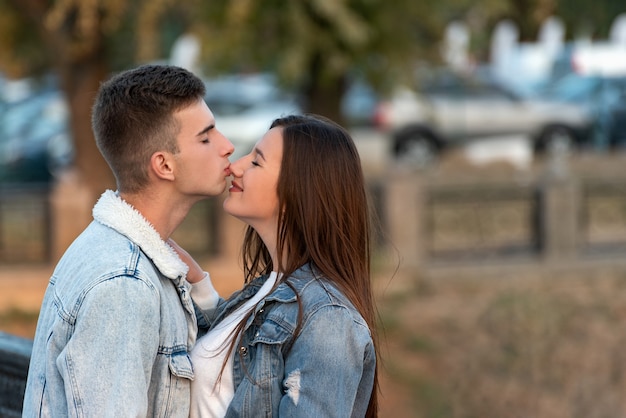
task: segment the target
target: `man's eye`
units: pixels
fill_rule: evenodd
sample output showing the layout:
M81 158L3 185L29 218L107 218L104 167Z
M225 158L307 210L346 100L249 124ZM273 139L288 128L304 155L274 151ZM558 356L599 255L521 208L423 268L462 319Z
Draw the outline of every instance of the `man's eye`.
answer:
M254 160L250 163L254 166L260 166L260 164L256 161Z

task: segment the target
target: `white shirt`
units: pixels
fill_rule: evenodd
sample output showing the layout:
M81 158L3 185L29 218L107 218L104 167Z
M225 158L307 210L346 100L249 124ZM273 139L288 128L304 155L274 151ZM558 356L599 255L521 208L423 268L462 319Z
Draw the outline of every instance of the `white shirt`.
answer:
M211 417L224 417L234 394L234 388L232 368L233 358L233 352L228 350L233 338L233 333L237 325L248 312L262 299L270 292L277 280L277 273L273 271L258 292L250 299L226 317L206 334L199 339L190 354L194 369L195 378L191 383L191 403L190 418ZM218 377L224 361L228 357L227 363L218 383Z

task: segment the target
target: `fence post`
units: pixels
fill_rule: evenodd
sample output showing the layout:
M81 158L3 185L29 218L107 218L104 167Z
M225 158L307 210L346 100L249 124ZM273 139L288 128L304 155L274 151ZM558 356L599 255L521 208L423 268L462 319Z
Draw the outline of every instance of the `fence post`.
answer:
M425 185L422 173L418 172L408 172L404 170L392 170L388 176L386 198L386 225L388 226L392 249L399 251L400 261L403 267L413 268L419 267L424 258L423 227L424 223Z
M553 160L540 184L541 191L540 220L540 234L544 259L551 262L558 261L565 261L575 258L578 250L579 240L579 230L578 225L581 202L581 195L580 184L562 160Z
M92 198L92 195L74 171L68 171L59 178L52 191L50 201L51 205L52 239L51 260L53 264L58 261L69 246L80 233L88 226L92 219L92 209L95 202Z

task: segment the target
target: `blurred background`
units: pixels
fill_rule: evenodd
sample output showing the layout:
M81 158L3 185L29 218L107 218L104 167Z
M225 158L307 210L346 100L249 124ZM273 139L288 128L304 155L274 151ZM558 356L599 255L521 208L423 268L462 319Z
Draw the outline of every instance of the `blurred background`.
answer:
M207 102L216 116L217 126L236 146L236 157L247 152L276 117L293 112L312 112L328 116L349 128L359 149L377 219L373 268L382 339L382 417L626 417L626 357L626 172L626 5L614 0L398 0L392 3L380 0L268 2L236 0L94 0L0 0L0 338L0 384L19 394L26 368L11 354L20 349L26 359L47 280L63 251L90 221L92 205L106 188L115 188L112 175L95 146L90 121L91 104L100 83L116 72L145 63L170 63L188 68L206 80ZM202 262L224 296L241 286L243 278L238 258L243 226L222 214L220 197L197 204L174 238ZM0 399L0 416L19 416L20 398L12 395Z

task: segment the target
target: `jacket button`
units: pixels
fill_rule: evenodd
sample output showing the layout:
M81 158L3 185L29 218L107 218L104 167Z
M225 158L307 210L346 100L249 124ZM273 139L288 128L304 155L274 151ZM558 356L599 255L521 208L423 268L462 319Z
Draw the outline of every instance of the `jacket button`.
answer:
M247 347L243 346L242 345L239 349L239 354L243 357L245 357L247 355L248 351Z

